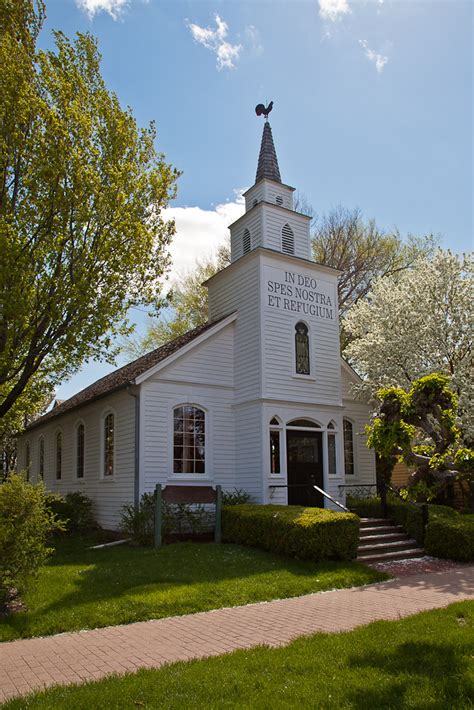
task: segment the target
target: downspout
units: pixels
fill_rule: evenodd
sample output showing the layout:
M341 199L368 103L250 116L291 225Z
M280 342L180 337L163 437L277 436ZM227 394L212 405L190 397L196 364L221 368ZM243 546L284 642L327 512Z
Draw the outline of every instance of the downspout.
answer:
M139 394L140 390L139 386L129 384L127 387L127 393L135 399L135 417L134 440L134 506L136 510L138 510L139 504L139 491L140 455L140 398Z

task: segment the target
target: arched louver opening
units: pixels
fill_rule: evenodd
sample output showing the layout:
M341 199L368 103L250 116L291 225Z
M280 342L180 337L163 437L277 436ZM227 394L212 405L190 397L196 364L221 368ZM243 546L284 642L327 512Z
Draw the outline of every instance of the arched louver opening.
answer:
M294 255L294 235L292 230L289 224L285 224L282 229L282 252L284 253Z
M251 236L250 232L247 228L244 230L242 243L243 245L243 253L244 255L250 252L251 250Z
M284 205L283 204L283 197L279 195L277 196L276 197L276 204L278 204L280 206Z

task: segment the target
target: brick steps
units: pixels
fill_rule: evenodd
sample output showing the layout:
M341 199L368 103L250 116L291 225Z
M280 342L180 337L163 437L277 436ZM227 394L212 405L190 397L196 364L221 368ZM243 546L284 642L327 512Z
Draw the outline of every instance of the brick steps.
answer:
M418 545L416 541L410 538L401 527L381 518L361 518L358 552L356 560L365 563L410 559L423 556L424 552Z

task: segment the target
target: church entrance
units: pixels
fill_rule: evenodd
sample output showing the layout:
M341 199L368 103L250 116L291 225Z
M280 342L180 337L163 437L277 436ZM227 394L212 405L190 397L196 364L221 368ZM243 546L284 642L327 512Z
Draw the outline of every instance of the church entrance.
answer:
M322 433L314 431L287 430L287 467L288 505L300 505L308 507L324 507L323 496L313 488L314 483L323 489Z

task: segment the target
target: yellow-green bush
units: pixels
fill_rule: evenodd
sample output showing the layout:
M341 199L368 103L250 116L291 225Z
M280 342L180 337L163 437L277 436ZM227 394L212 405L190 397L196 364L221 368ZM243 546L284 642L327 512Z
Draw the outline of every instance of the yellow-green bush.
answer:
M223 506L222 515L223 541L251 546L302 559L325 560L348 560L356 557L358 544L359 520L357 516L351 513L340 513L324 509L295 506L260 505L245 504L236 506Z
M47 539L51 532L58 527L62 527L56 520L47 503L43 484L32 485L19 474L12 474L0 487L0 605L4 603L13 589L20 593L24 591L47 557L50 551L47 547Z

